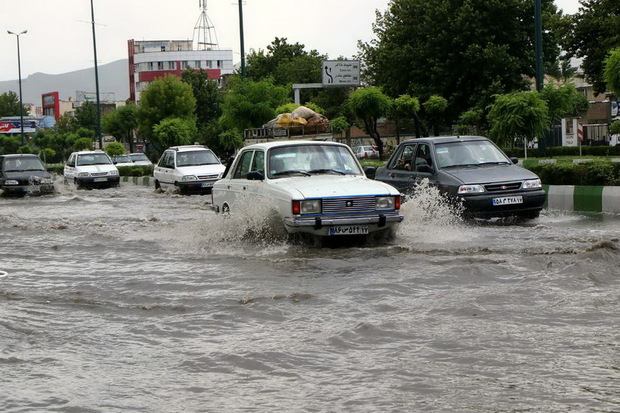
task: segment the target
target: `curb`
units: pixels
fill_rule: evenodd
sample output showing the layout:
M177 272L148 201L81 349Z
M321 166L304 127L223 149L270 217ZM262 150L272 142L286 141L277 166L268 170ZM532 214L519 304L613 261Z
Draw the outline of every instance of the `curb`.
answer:
M620 213L620 186L575 186L565 185L557 186L543 185L544 190L547 192L548 197L544 209L577 212L587 212Z
M121 182L137 184L135 185L153 186L154 188L154 178L149 176L122 176L121 178Z

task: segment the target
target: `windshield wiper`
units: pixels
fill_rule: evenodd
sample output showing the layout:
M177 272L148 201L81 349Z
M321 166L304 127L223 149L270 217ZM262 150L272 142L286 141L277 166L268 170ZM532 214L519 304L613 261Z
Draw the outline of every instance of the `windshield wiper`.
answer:
M478 165L497 165L506 164L510 164L509 162L505 161L496 161L492 162L483 162Z
M442 167L444 169L448 168L465 167L478 166L482 164L478 164L470 163L468 164L462 164L450 165Z
M305 176L310 176L310 173L307 172L302 170L287 170L279 172L273 174L273 176L277 176L289 174L295 174L295 173L304 175Z
M326 169L316 169L308 171L308 172L313 173L327 173L331 172L336 173L341 175L345 175L345 173L341 171L334 169L324 168Z

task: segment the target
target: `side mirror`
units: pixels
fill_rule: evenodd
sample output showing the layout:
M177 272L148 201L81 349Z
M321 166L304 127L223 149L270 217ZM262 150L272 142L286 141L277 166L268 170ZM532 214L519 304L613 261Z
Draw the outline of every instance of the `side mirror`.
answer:
M376 168L371 166L369 166L364 168L364 172L366 176L370 179L375 179L376 173Z
M418 171L416 172L431 173L433 172L432 168L428 165L419 165L416 170Z
M518 158L515 157L511 157L510 160L511 160L513 164L518 164Z
M250 180L264 180L264 176L262 172L258 171L250 171L246 176L247 179Z

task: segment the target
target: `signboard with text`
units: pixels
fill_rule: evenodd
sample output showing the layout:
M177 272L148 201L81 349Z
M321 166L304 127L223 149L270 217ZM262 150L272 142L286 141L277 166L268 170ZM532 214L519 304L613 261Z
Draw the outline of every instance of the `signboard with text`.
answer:
M17 134L21 133L21 125L20 121L10 121L2 120L0 123L0 133L7 134ZM24 133L36 133L36 125L35 121L24 121Z
M332 86L350 86L354 87L360 85L360 62L356 60L328 60L323 62L323 66L322 85L327 87Z

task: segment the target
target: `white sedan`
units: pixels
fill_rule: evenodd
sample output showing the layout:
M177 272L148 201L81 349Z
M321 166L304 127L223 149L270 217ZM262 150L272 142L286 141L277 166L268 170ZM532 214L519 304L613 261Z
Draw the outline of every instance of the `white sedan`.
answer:
M404 219L399 212L401 200L399 191L387 184L367 178L349 147L340 143L317 141L280 141L256 144L242 148L232 164L225 177L215 183L212 192L212 208L215 212L232 214L253 211L275 212L289 233L304 233L322 237L342 235L365 235L375 232L387 232Z

